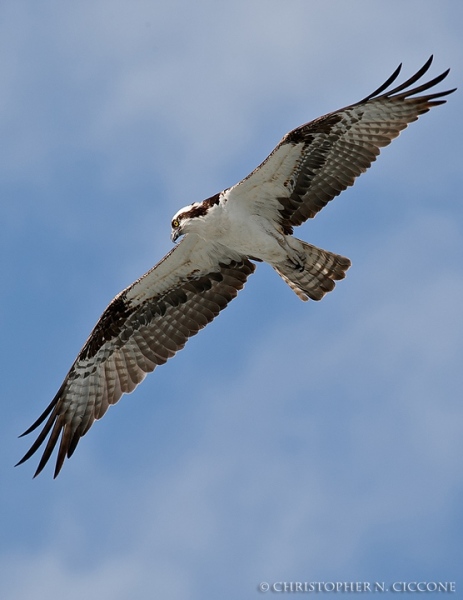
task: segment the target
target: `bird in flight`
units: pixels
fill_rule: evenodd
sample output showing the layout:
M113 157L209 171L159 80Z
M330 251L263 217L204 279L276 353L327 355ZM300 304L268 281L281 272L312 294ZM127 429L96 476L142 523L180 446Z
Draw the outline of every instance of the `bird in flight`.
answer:
M196 202L178 211L170 222L172 242L182 239L165 257L143 276L117 295L103 313L69 371L56 395L43 413L23 435L29 434L45 422L36 440L18 465L29 459L48 438L34 477L41 472L59 441L54 477L58 475L66 458L72 455L80 439L124 393L129 393L157 366L163 364L185 345L188 339L213 320L237 294L256 267L255 262L266 261L302 300L319 300L335 287L335 281L343 279L351 263L349 259L309 244L293 236L293 228L314 217L326 204L349 186L376 160L381 148L388 145L408 125L432 107L445 103L442 98L456 90L422 94L444 80L449 70L426 82L412 87L429 70L432 56L419 71L402 84L389 90L401 71L401 64L384 84L361 101L316 119L289 132L259 167L237 184L201 202Z

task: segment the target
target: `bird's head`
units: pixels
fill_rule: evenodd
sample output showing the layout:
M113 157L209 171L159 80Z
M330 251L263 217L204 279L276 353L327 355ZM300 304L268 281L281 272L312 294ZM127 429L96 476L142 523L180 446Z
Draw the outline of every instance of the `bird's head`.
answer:
M173 218L171 224L171 238L172 242L176 242L179 237L184 234L183 229L183 225L182 221L181 216L178 212Z
M173 217L171 223L171 241L176 242L179 237L187 233L195 231L199 222L206 212L205 208L202 203L195 203L179 210Z

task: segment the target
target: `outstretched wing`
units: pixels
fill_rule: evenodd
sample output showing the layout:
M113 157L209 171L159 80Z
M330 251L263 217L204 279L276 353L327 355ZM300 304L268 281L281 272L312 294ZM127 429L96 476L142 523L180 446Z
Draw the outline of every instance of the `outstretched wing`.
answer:
M185 345L186 341L213 320L237 294L256 267L246 258L232 260L226 257L212 256L204 241L194 234L188 234L179 244L145 275L121 293L110 303L93 330L53 400L41 416L23 435L29 434L46 420L42 430L30 449L18 464L28 460L50 435L34 477L39 474L49 459L56 444L60 440L54 476L58 475L66 456L71 457L81 437L89 430L95 420L101 418L111 404L115 404L123 394L131 392L155 367L164 363Z
M441 98L453 92L453 90L412 97L429 89L441 82L448 74L448 70L424 84L411 88L428 70L432 61L432 55L424 66L407 81L391 90L385 91L397 78L401 69L401 64L388 80L374 92L360 102L324 116L295 129L286 135L266 160L245 179L229 190L229 200L246 203L246 210L278 219L286 233L292 233L292 228L315 216L327 203L349 186L353 185L356 178L368 168L380 152L380 148L386 146L410 123L434 106L445 103Z

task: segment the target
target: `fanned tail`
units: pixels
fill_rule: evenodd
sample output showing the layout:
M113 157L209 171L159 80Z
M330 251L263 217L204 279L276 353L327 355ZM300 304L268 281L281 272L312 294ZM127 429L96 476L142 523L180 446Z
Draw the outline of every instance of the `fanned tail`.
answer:
M335 281L343 279L347 270L351 266L351 261L347 258L319 248L299 240L303 247L304 255L304 264L297 265L289 259L284 262L274 266L274 268L281 277L302 300L306 301L310 298L317 301L322 299L325 294L333 290L335 286Z

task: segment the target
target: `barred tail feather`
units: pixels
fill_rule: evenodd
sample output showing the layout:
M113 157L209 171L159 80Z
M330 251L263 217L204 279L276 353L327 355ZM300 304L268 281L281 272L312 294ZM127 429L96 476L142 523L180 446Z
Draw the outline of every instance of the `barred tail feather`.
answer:
M347 270L351 266L351 261L347 258L316 247L301 241L303 247L305 262L301 265L296 265L289 259L283 263L274 266L274 268L282 278L301 299L305 301L310 298L314 300L321 300L326 293L332 291L335 286L335 281L343 279Z

